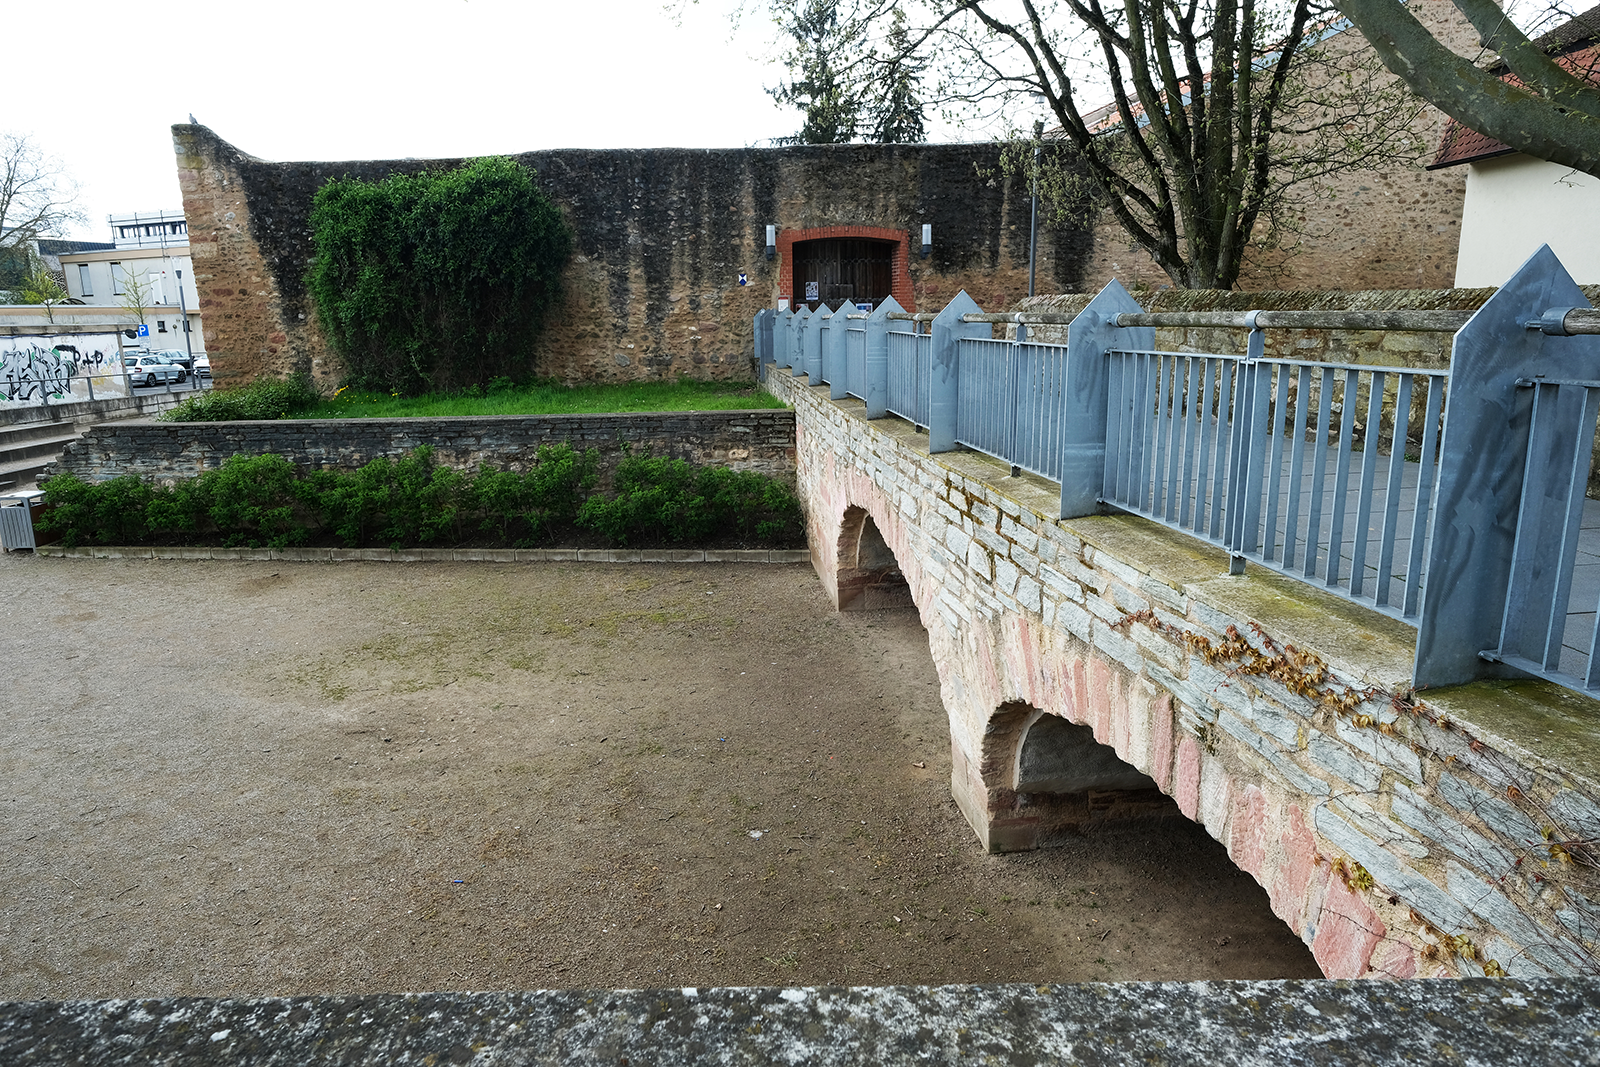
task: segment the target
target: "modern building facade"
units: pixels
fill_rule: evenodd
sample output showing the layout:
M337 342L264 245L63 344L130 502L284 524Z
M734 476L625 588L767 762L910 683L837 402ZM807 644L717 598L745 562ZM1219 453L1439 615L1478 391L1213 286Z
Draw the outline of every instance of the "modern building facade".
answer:
M205 351L185 218L181 212L163 211L110 217L112 243L87 251L64 253L58 256L69 297L86 305L122 308L127 324L123 331L133 330L135 338L153 348ZM148 336L137 337L141 317ZM143 301L134 301L130 296L143 293Z

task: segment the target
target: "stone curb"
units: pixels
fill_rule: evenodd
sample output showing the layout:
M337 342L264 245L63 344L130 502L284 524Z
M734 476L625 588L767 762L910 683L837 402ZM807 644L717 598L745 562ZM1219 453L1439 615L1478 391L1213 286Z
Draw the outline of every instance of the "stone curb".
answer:
M97 546L68 549L54 544L36 547L35 554L43 557L60 558L330 562L368 561L385 562L479 562L514 563L565 562L622 563L757 563L790 564L811 562L808 549L583 549L561 548L537 549L389 549L305 548L141 547Z

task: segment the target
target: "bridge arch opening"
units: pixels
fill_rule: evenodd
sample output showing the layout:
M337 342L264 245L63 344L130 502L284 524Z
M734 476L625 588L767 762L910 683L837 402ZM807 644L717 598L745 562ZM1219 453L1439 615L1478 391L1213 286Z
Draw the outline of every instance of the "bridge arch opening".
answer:
M838 609L842 611L867 610L914 607L909 584L892 550L868 512L860 506L847 507L842 521L837 549L838 568L837 595Z
M987 849L992 852L1020 851L1049 846L1108 822L1182 817L1177 805L1159 790L1155 781L1117 756L1112 748L1097 741L1090 726L1074 723L1021 702L1008 702L994 713L985 735L982 769L989 808Z

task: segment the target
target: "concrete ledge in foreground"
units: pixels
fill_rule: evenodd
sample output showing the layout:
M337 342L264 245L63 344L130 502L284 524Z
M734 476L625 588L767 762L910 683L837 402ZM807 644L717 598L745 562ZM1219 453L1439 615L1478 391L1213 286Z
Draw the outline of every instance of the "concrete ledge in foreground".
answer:
M586 1065L808 1064L1068 1064L1253 1065L1446 1063L1476 1065L1600 1064L1600 979L1473 979L1386 982L1289 981L853 988L793 988L430 994L244 999L173 999L0 1003L0 1062L10 1067L65 1064L191 1065L223 1063L245 1067L579 1064Z

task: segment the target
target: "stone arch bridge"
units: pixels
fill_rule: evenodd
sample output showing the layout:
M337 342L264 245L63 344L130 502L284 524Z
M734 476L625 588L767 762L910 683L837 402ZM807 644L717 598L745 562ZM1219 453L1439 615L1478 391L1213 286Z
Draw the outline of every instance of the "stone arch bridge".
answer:
M1302 937L1329 978L1594 974L1600 925L1600 882L1584 843L1600 837L1598 705L1590 698L1542 681L1490 680L1417 694L1412 690L1419 632L1413 624L1264 567L1239 568L1231 551L1131 514L1098 514L1063 520L1060 484L974 450L930 450L930 435L905 418L867 417L873 404L807 372L802 348L766 367L766 386L796 409L798 469L815 569L841 611L913 603L926 628L950 721L953 795L984 847L996 852L1033 848L1111 818L1167 815L1199 821L1266 890L1275 913Z

